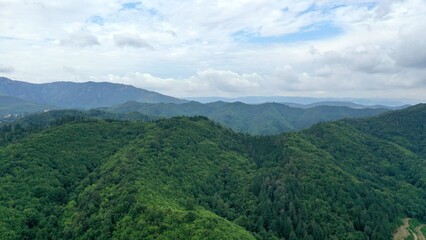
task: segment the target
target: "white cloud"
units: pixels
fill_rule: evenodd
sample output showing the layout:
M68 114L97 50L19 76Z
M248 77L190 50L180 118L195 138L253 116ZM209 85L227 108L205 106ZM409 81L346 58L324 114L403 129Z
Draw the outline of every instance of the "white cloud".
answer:
M222 91L228 93L239 93L254 90L258 87L261 81L263 80L262 77L255 73L249 74L238 74L231 71L220 71L212 69L208 69L203 71L198 72L196 76L191 81L203 82L208 84L212 89Z
M75 0L53 1L0 0L0 62L9 64L0 66L0 70L9 68L8 75L17 79L38 82L61 80L98 80L119 81L177 96L226 95L308 95L398 97L410 96L424 99L426 91L426 69L425 21L426 2L422 0L352 0L324 1L304 0L299 1L283 0L235 0L141 1L136 8L123 8L124 0L97 0L89 1ZM286 38L285 34L291 34L293 40ZM307 33L307 29L317 29Z
M152 76L151 74L135 72L124 76L110 75L98 78L94 77L90 80L99 81L109 81L130 84L143 88L183 97L186 96L196 95L198 96L216 94L219 96L229 96L250 91L254 92L262 85L263 77L255 73L249 74L239 74L234 72L211 69L207 69L198 72L193 76L184 79L168 78L163 78Z
M338 52L339 51L331 51L325 52L320 60L324 67L330 69L345 68L351 71L367 73L371 74L388 72L386 73L393 73L399 69L395 66L395 60L391 57L392 51L383 47L375 45L361 45L359 46L351 47ZM328 76L332 75L334 72L328 71Z
M125 47L142 48L153 49L153 47L147 42L139 36L135 34L127 34L123 33L125 34L115 34L113 35L113 39L116 45L120 47Z
M64 39L60 40L60 44L66 46L85 47L89 47L93 46L98 45L100 44L97 38L98 37L92 36L94 35L81 33L79 34L71 34Z
M426 20L426 16L419 19L419 21L413 22L409 24L402 26L400 31L398 44L396 50L395 57L398 63L403 66L407 67L422 68L426 68L426 26L424 23Z
M11 73L15 71L15 69L11 66L0 64L0 73Z

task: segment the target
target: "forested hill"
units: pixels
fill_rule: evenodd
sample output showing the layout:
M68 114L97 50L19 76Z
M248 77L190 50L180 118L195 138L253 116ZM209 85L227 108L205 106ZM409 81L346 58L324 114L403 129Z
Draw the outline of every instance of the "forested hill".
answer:
M351 124L355 126L362 131L367 132L375 136L389 140L407 148L416 153L426 156L426 129L425 125L426 119L426 113L425 108L426 104L418 104L418 105L405 109L393 112L385 113L379 118L372 118L361 120L346 120Z
M52 109L52 107L44 105L32 103L18 98L7 96L2 96L0 95L0 117L2 116L1 115L12 114L30 113L34 112L38 112L49 109Z
M119 113L140 112L147 115L164 117L183 116L205 116L228 127L238 132L247 133L255 135L271 135L285 132L301 130L309 127L316 123L337 120L345 118L353 118L377 115L384 112L388 111L388 109L382 108L370 109L368 108L358 109L342 106L317 106L306 109L290 107L284 104L275 103L253 104L247 104L239 102L230 103L222 102L216 102L204 104L196 102L190 102L181 104L163 103L154 104L146 103L141 103L132 101L104 110Z
M362 120L348 120L318 124L302 132L263 137L254 137L235 133L203 117L179 117L151 122L102 120L86 118L59 121L50 127L36 129L25 135L32 128L16 129L14 125L3 125L0 133L3 143L0 149L0 233L2 239L262 239L389 239L403 216L426 221L426 159L423 151L426 105L418 105L413 107ZM16 131L20 131L20 138L11 138Z

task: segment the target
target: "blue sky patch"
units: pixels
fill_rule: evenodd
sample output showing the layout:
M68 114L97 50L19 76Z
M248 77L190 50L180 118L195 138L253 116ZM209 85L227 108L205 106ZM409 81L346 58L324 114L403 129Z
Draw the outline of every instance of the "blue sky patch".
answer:
M232 38L238 42L243 42L255 44L262 44L285 43L290 43L331 38L342 34L343 30L330 22L325 22L303 27L297 32L278 36L274 36L262 37L255 33L252 33L246 30L239 31L232 34Z
M158 11L155 9L149 9L146 11L150 14L148 15L155 16L159 15Z
M104 19L102 17L98 16L92 16L89 20L89 22L100 25L101 26L105 25L104 24Z
M371 3L367 3L367 8L370 10L376 7L377 5L377 3L375 2L369 2Z
M311 4L308 8L299 13L298 16L299 16L312 12L316 11L318 9L316 5L315 4Z
M146 14L152 17L161 17L159 13L156 9L151 8L149 9L144 7L142 3L143 2L134 1L136 2L128 2L121 5L122 6L121 10L135 10L143 14Z
M320 9L321 13L321 14L325 14L326 15L331 13L337 9L348 6L344 4L336 4L334 5L333 5L329 7Z
M137 9L139 6L140 8L141 2L137 2L137 1L135 2L127 2L122 4L121 7L122 5L122 10L126 10Z

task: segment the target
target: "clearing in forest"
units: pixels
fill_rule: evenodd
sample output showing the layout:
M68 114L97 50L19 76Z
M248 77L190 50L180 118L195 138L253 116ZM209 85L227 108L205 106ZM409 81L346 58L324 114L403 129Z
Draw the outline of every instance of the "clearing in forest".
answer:
M407 239L422 240L426 240L425 236L421 230L425 227L425 224L421 224L416 226L413 226L413 224L410 218L404 218L403 221L403 225L399 227L395 233L394 232L393 240L403 240ZM411 236L412 238L409 237Z

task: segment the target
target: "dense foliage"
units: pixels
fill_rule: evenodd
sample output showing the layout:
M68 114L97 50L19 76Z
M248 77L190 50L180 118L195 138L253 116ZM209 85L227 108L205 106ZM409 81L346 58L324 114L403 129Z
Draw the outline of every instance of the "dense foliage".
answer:
M274 136L257 137L235 133L203 117L162 119L153 122L102 120L72 114L68 117L49 116L48 127L24 128L4 128L0 133L3 143L0 147L0 234L3 239L262 239L389 239L402 217L410 217L426 222L426 159L424 154L426 105L418 105L408 109L385 114L378 117L318 124L305 131ZM45 119L45 115L39 115L37 119Z
M247 133L257 135L269 135L305 129L317 123L348 118L371 116L379 114L387 111L387 109L380 108L372 109L365 108L361 109L357 109L341 106L317 106L306 109L290 107L284 104L274 103L255 104L254 105L237 102L232 103L218 102L203 104L196 102L191 102L180 104L174 104L160 103L156 104L132 102L128 102L105 110L117 113L139 112L151 116L169 117L180 116L205 116L230 128L238 132Z
M94 109L96 110L81 111L77 110L56 110L45 112L41 114L34 114L22 117L22 116L17 117L14 121L4 123L0 125L0 146L15 141L40 130L51 127L61 125L66 123L92 121L102 119L109 121L113 120L128 121L152 121L158 118L143 115L145 114L134 112L123 114L117 114Z

